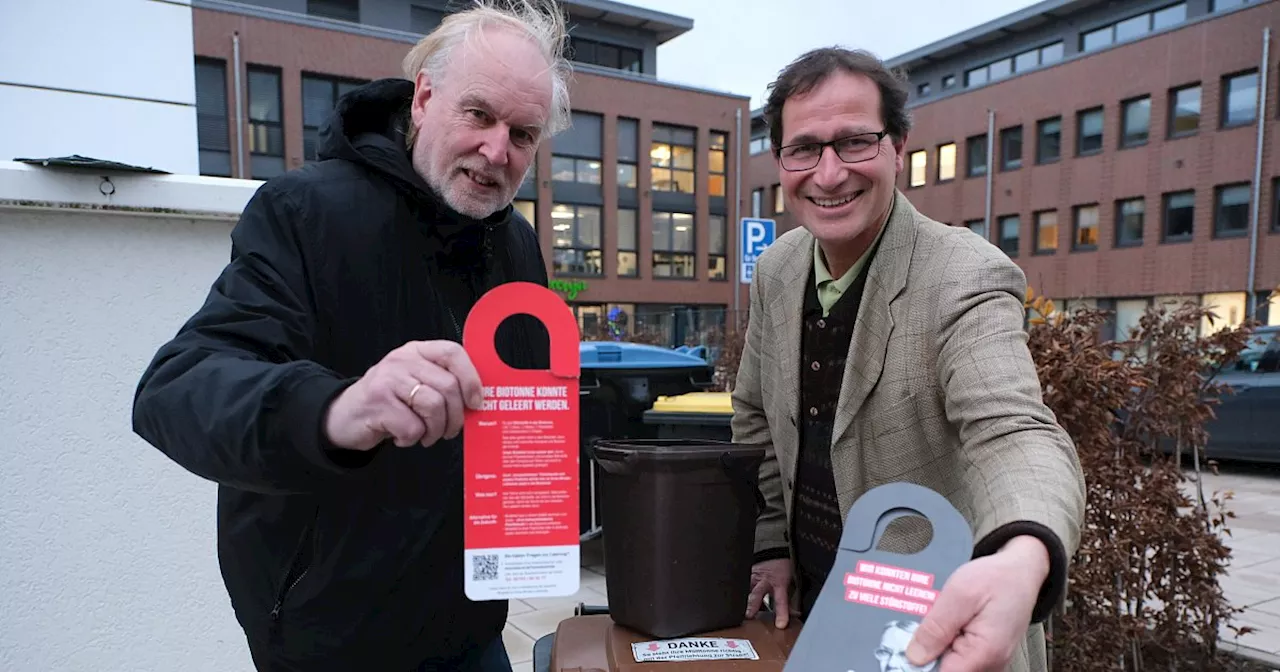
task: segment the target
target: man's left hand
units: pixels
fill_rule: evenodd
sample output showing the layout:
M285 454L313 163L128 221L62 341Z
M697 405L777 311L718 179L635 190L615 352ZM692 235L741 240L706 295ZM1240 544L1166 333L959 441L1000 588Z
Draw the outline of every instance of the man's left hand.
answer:
M926 665L945 653L936 672L998 672L1006 669L1020 641L1024 639L1040 591L1049 571L1049 555L1042 542L1033 537L1021 536L1010 540L997 553L970 561L956 570L943 587L931 609L918 628L907 650L908 661L917 666Z

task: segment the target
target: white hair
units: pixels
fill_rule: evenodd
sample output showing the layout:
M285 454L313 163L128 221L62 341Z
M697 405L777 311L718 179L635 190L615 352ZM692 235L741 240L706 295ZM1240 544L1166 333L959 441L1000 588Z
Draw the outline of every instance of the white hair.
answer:
M485 26L507 27L522 32L533 40L550 66L552 82L552 105L544 137L551 137L569 127L570 121L569 79L572 73L572 66L564 54L568 36L565 18L558 8L556 0L473 0L475 7L446 16L438 28L420 40L406 55L402 65L405 78L412 80L423 70L434 81L443 81L453 52L458 46L477 38Z

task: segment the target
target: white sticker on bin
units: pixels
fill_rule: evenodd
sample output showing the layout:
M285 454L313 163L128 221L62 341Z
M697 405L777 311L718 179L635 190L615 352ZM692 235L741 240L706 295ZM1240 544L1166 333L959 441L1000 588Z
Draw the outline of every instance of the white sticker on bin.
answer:
M680 638L676 639L632 643L632 649L636 662L666 662L716 660L758 660L759 657L749 639L723 638Z

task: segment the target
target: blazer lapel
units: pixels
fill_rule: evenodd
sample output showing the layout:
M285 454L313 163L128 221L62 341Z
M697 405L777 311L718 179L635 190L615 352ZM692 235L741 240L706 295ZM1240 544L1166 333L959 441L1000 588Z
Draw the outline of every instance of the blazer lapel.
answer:
M800 382L800 363L802 340L803 311L808 274L812 272L812 250L813 239L806 234L799 237L793 250L788 251L786 262L777 274L777 286L769 310L777 340L765 345L774 345L777 349L774 353L781 369L777 379L782 387L776 396L785 402L785 416L795 423L799 424Z
M882 374L886 357L888 341L894 327L890 305L905 286L916 235L915 210L900 192L896 192L893 208L877 251L868 269L866 282L851 340L848 361L843 377L832 436L833 451L838 449L852 422Z

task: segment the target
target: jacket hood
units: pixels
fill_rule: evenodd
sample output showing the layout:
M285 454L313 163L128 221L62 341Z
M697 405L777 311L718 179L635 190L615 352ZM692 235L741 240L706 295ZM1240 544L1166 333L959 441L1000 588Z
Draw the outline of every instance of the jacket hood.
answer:
M320 131L317 152L319 160L340 159L356 163L391 181L408 197L433 211L439 224L454 223L460 225L482 223L489 228L507 223L513 210L510 204L481 221L460 214L447 206L414 169L405 141L410 117L410 107L414 90L413 82L400 78L388 78L373 81L350 91L341 97Z

